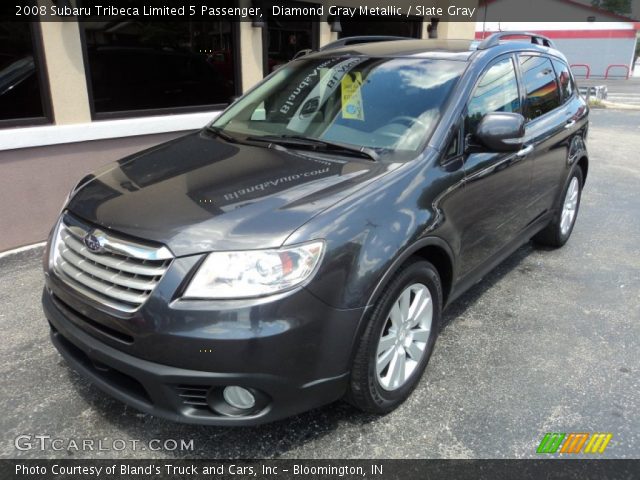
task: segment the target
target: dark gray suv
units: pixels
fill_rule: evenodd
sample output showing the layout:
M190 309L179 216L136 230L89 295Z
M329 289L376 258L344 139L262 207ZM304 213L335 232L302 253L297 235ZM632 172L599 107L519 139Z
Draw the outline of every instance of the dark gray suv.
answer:
M544 36L500 33L480 42L409 40L350 45L304 56L282 67L234 103L206 128L118 161L84 178L71 193L51 234L45 260L44 308L55 346L73 367L109 394L145 412L183 422L219 425L249 425L274 420L343 398L366 411L385 413L402 403L418 383L431 354L441 322L443 308L529 239L554 247L563 246L572 232L588 167L586 147L588 106L578 93L566 59Z

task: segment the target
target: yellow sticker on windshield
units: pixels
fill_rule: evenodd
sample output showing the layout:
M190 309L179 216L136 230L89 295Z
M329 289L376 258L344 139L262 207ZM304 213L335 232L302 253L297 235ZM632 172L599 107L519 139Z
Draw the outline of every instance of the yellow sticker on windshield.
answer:
M359 120L364 121L364 116L363 105L360 87L362 86L362 75L360 71L346 74L341 81L342 109L342 117L345 119Z

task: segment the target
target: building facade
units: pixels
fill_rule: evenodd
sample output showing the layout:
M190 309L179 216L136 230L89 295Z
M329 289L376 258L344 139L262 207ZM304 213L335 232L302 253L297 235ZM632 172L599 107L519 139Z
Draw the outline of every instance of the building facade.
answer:
M566 55L574 74L579 78L611 78L626 79L632 75L638 31L640 31L640 22L575 0L536 0L536 2L522 2L518 0L488 0L486 15L490 21L484 20L484 8L477 14L476 38L481 39L497 31L527 31L539 33L552 39L558 49ZM543 11L550 12L558 18L569 18L575 21L560 22L556 21L540 21L514 22L496 21L491 19L491 12L496 11L503 15L508 15L510 7L517 8L519 18L538 18L537 12ZM637 1L632 3L632 8L639 9Z

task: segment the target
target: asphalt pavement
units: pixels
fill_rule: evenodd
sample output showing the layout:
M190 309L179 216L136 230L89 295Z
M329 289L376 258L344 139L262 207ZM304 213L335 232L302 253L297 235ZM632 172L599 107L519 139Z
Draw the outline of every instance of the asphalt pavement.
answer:
M67 367L48 340L48 327L41 310L41 248L0 259L0 432L0 457L9 458L272 458L536 458L536 448L545 432L610 432L614 435L603 457L640 459L640 211L640 111L594 110L588 142L592 161L576 227L568 244L560 250L545 250L526 244L446 311L447 325L442 332L425 375L411 398L395 412L381 417L362 414L341 402L276 423L255 428L215 428L176 424L138 412L106 396ZM19 435L47 435L64 441L88 439L112 447L115 440L139 440L143 448L117 450L87 450L17 449L13 443ZM193 440L193 451L143 449L151 439Z

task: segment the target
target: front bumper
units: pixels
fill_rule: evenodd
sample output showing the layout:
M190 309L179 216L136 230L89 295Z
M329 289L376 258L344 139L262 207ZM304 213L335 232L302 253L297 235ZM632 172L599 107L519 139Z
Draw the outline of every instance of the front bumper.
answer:
M89 305L51 275L46 275L47 284L43 293L44 312L50 323L52 342L72 367L110 395L144 412L179 422L215 425L253 425L273 421L329 403L340 398L346 389L353 342L363 310L340 310L331 308L303 289L265 303L239 305L223 310L194 309L194 305L166 302L161 306L157 299L150 299L151 308L144 308L132 318L122 319L111 317ZM259 409L246 414L224 414L211 407L212 399L228 385L237 385L257 391L263 400Z

